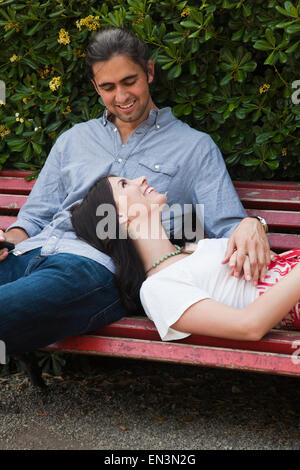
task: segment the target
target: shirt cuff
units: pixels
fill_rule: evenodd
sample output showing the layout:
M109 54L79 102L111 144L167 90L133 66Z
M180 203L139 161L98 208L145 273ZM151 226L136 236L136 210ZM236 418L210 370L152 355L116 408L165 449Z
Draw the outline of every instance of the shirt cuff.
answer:
M19 228L25 230L28 235L30 238L36 235L41 232L41 228L35 224L24 219L18 219L18 220L8 227L5 232L7 232L12 229L15 228Z

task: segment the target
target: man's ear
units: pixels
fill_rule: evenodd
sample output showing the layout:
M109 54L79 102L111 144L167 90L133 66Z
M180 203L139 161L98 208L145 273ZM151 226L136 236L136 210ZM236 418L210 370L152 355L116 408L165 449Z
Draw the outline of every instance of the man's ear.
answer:
M101 96L98 88L94 80L95 79L91 79L91 83L92 83L98 95Z
M154 62L152 60L148 60L147 67L147 80L149 84L153 82L155 70Z

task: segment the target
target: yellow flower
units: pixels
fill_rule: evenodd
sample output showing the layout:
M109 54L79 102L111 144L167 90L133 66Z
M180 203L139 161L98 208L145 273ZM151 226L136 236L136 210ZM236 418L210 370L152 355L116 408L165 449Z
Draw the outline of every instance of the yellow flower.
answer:
M49 82L49 86L52 91L54 91L58 89L61 85L61 77L59 76L55 77L53 77L53 79Z
M80 49L76 50L73 50L74 55L78 58L82 58L86 56L86 54Z
M100 26L99 20L99 16L96 16L90 15L86 17L76 21L76 25L79 30L84 26L90 31L95 30L97 30Z
M47 64L43 70L42 69L38 69L38 74L39 72L40 77L44 79L48 77L48 75L53 75L55 71L54 67L50 68L52 69L50 71L48 66Z
M65 110L65 111L62 112L62 114L65 114L63 115L70 113L71 111L71 109L69 105L68 105Z
M15 29L16 32L19 32L18 22L17 24L15 21L11 20L4 26L4 30L7 31L10 29Z
M286 156L287 154L287 148L282 148L282 156Z
M11 132L10 129L3 125L0 125L0 135L2 139Z
M266 83L264 85L259 88L259 93L261 94L266 93L268 92L270 88L270 84Z
M70 38L69 34L65 29L61 28L59 32L59 36L58 43L66 45L70 43Z
M181 13L181 17L183 17L188 16L191 12L189 8L184 8L184 9Z
M10 57L10 62L13 62L18 61L22 58L21 57L16 55L17 54L12 54L14 55Z
M135 24L139 24L143 22L144 20L144 16L140 15L142 16L140 16L132 22Z

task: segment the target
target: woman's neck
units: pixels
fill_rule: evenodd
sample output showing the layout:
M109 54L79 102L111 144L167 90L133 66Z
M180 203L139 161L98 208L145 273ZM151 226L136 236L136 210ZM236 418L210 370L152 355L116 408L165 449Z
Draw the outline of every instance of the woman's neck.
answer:
M154 224L152 220L151 228L149 224L139 225L139 232L131 226L129 229L129 234L134 243L135 247L137 250L144 266L146 273L152 274L154 263L170 253L176 251L176 248L168 238L166 233L160 221L160 220ZM174 256L163 262L161 268L159 264L159 269L173 263ZM157 267L154 271L158 271ZM177 256L181 258L181 255Z

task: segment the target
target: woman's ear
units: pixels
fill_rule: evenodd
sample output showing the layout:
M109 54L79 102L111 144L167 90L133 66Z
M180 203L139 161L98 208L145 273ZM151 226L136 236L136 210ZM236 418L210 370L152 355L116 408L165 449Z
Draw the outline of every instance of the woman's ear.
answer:
M119 222L122 227L126 227L128 224L129 223L127 215L121 214L119 214Z

